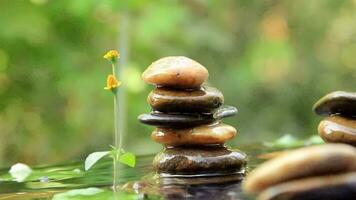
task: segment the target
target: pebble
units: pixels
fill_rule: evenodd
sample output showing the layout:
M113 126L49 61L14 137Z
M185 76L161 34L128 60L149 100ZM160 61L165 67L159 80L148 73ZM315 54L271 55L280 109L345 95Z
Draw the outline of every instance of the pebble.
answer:
M180 148L182 147L167 148L161 153L157 154L153 162L153 165L157 172L163 175L183 175L206 176L214 176L235 173L240 172L245 169L246 161L246 155L238 150L230 150L224 147L218 146L206 146L204 147L190 147Z
M155 111L165 112L194 113L211 113L215 109L219 107L223 104L224 100L223 94L217 89L212 87L203 87L197 90L183 90L168 88L157 88L152 91L149 95L147 99L148 102Z
M341 174L335 175L325 176L306 178L298 180L291 181L273 186L267 189L258 196L258 200L356 200L356 175L355 171L350 173Z
M320 122L318 129L319 134L324 141L332 143L343 143L350 144L354 146L356 146L356 119L342 117L340 116L330 116L332 117L328 117Z
M177 113L170 113L152 112L148 114L142 114L137 118L140 122L145 124L159 127L180 128L185 128L192 127L205 124L210 124L216 121L218 121L224 118L232 116L237 114L237 108L230 106L226 106L228 107L223 107L219 108L213 113L207 113L209 114L204 113L198 114L200 113L185 113L181 114Z
M356 117L356 93L340 91L336 91L331 93L330 93L323 97L318 101L317 101L313 107L314 112L319 115L325 116L336 115L334 114L341 115L352 117Z
M153 132L151 136L153 140L166 146L184 146L205 145L218 144L222 144L235 137L237 133L236 129L232 126L221 123L216 123L214 124L204 125L196 127L185 129L160 128L156 128Z
M147 83L162 86L178 88L199 88L202 83L206 81L209 75L208 70L203 66L199 63L189 58L182 56L171 56L162 58L154 62L146 69L142 75L143 80Z
M248 175L243 187L247 193L256 194L261 192L267 188L272 186L278 184L295 179L306 178L304 177L327 175L347 172L356 171L356 149L350 145L342 144L326 144L316 146L301 148L282 155L274 159L268 161L262 164Z

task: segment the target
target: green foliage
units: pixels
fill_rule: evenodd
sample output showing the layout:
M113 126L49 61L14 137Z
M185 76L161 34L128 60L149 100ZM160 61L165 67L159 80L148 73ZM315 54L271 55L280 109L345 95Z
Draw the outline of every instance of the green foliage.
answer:
M52 200L99 200L97 199L104 200L135 200L139 199L156 200L163 199L163 198L156 196L146 196L143 194L139 194L129 193L122 191L121 191L114 193L111 191L98 188L87 188L83 189L80 189L70 190L66 192L55 194Z
M62 193L57 194L51 199L54 200L66 200L75 199L79 200L81 199L85 200L90 199L96 199L98 198L97 194L101 194L105 191L103 189L95 188L87 188L83 189L78 189L72 190ZM113 195L105 195L106 198L101 197L104 199L108 199Z
M356 45L354 41L356 33L356 2L343 0L257 1L233 0L218 1L140 0L125 1L119 0L63 0L59 1L39 0L24 1L0 1L0 162L3 167L19 161L30 164L49 163L85 158L88 153L104 148L113 141L112 96L103 90L108 69L102 55L109 49L117 49L118 39L124 30L128 36L128 65L121 73L123 84L120 90L125 91L126 101L125 109L127 121L124 139L125 149L136 154L147 154L159 151L161 146L151 141L149 135L153 128L138 123L137 115L151 111L145 100L152 87L142 83L140 74L151 62L161 57L171 55L185 55L202 63L210 72L209 83L220 89L224 93L225 103L239 107L239 115L235 118L227 119L226 123L234 125L240 133L230 144L235 147L242 143L252 143L279 138L288 132L300 139L315 135L319 119L311 112L311 107L318 98L333 90L356 90L353 83L356 78ZM128 30L122 28L123 13L128 16Z
M85 169L86 171L90 169L93 165L101 159L111 153L109 152L111 151L105 151L103 152L94 152L88 155L88 156L85 161Z
M107 156L110 156L114 161L115 162L119 162L130 167L135 167L136 161L136 155L130 152L125 152L114 147L113 146L111 151L94 152L88 155L85 161L84 167L86 171L93 167L93 165L103 158Z
M276 141L272 142L264 142L263 145L267 147L278 148L284 148L282 149L289 148L294 148L311 145L323 144L324 142L320 137L316 135L312 136L306 140L298 139L291 135L287 134L277 139Z
M135 167L136 163L136 158L134 154L129 152L125 152L127 153L123 153L119 158L119 162L131 167Z
M18 182L22 182L32 173L32 169L28 166L24 164L20 163L17 163L10 168L9 172L11 176L14 180Z

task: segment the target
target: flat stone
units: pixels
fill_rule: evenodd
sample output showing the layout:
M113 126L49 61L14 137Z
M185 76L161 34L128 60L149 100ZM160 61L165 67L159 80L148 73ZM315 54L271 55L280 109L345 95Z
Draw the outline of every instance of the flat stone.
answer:
M346 116L351 116L356 117L356 93L340 91L336 91L328 94L320 99L313 107L313 109L316 114L325 116L338 114Z
M170 114L158 112L152 112L148 114L141 114L138 118L139 121L145 124L160 127L181 128L185 128L192 127L205 124L210 124L223 118L229 117L237 114L237 108L230 106L224 106L226 107L221 107L217 109L214 113L196 114L192 113L178 114Z
M327 200L356 200L356 173L354 172L352 173L348 173L336 175L316 177L307 178L291 181L273 186L267 189L258 196L257 200Z
M212 87L202 87L197 90L184 90L168 88L157 88L152 91L149 95L147 99L148 102L155 111L166 112L192 113L196 112L201 113L209 113L223 104L224 100L223 94L217 89Z
M237 133L236 129L232 126L221 123L214 123L216 124L203 125L191 128L185 129L160 128L156 128L153 132L151 136L152 139L157 142L167 146L187 146L204 145L219 144L223 144L227 141L235 137Z
M356 148L345 144L326 144L322 145L307 147L291 151L268 161L262 164L248 175L244 184L244 189L247 193L256 194L261 192L271 186L292 180L313 176L329 175L333 174L350 172L356 170Z
M342 117L340 116L330 116L332 117L328 117L320 122L318 129L319 134L324 141L332 143L343 143L350 144L354 146L356 146L356 119Z
M246 162L246 155L240 151L234 150L230 150L224 147L218 146L207 146L203 147L190 147L180 148L182 147L167 148L162 152L156 155L153 162L153 165L157 172L164 176L176 175L205 176L215 176L231 174L240 172L244 169Z
M199 63L189 58L182 56L171 56L162 58L154 62L143 72L142 76L143 80L147 83L156 85L161 86L173 87L178 88L198 88L203 82L207 80L209 74L206 68Z

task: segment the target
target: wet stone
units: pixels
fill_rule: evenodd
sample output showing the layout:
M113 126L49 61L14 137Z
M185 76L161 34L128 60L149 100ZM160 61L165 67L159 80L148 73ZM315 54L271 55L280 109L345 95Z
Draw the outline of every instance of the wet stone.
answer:
M229 140L235 137L237 133L236 129L232 126L221 123L216 123L214 124L204 125L186 129L159 128L156 128L153 132L151 136L152 139L157 142L167 146L189 146L204 145L219 144L223 144Z
M160 127L181 128L185 128L192 127L205 124L210 124L223 118L229 117L237 114L237 109L231 106L222 107L217 109L214 113L204 113L200 114L192 113L186 113L182 114L170 113L152 112L149 114L142 114L138 117L139 121L145 124Z
M212 87L202 87L197 90L184 90L168 88L155 88L149 95L147 99L148 102L155 111L166 112L195 113L209 113L223 104L224 100L223 94L217 89Z
M356 200L356 173L354 172L352 173L348 173L337 175L326 176L306 178L298 180L291 181L273 186L267 189L258 196L257 200L321 200L325 199L330 200Z
M246 164L246 155L240 151L234 150L230 150L224 147L218 146L207 146L197 148L191 147L187 147L183 148L179 147L171 148L167 148L161 153L157 154L153 162L153 165L157 172L161 174L161 176L182 176L186 175L193 176L218 176L237 173L243 171Z
M178 88L199 88L203 82L207 80L209 74L206 68L199 63L189 58L182 56L171 56L162 58L154 62L146 69L142 75L143 80L147 83L162 86Z
M356 119L342 117L340 116L330 116L332 117L328 117L320 122L318 129L319 134L324 141L332 143L343 143L350 144L354 146L356 146Z
M337 114L338 114L351 117L356 117L356 93L340 91L336 91L328 94L322 98L314 105L313 109L316 114L326 116Z
M302 148L281 155L264 163L257 168L248 175L244 184L244 189L247 193L256 194L261 192L267 188L288 181L307 177L316 176L329 175L341 173L351 172L356 170L356 149L350 145L342 144L327 144Z

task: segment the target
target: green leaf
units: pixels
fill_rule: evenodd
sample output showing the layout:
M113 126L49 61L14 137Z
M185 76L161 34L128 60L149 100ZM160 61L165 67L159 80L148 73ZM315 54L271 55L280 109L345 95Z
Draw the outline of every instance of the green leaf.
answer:
M121 163L131 167L135 167L136 161L136 157L133 153L127 152L123 154L122 154L119 159L119 163L120 161Z
M265 142L263 143L265 146L277 148L285 148L292 147L296 146L303 145L303 142L301 142L294 137L294 136L287 134L285 135L284 135L280 138L273 142Z
M273 142L263 142L263 145L268 147L275 148L294 148L298 147L314 145L318 144L322 144L324 143L322 139L317 135L311 136L310 138L306 139L298 139L296 138L292 135L287 134L285 135Z
M315 145L319 144L323 144L325 143L322 138L318 135L314 135L310 137L306 142L306 144Z
M84 189L78 189L72 190L62 193L55 194L52 200L62 200L79 199L89 199L87 198L98 194L104 192L104 190L103 189L95 188L86 188ZM84 198L79 198L82 197Z
M77 189L66 191L62 193L58 193L53 196L52 200L139 200L143 199L158 200L163 199L162 197L158 196L148 195L141 193L135 194L137 193L132 193L124 191L113 192L112 190L103 189L97 188L85 188L83 189Z
M22 182L32 173L32 169L30 167L25 164L19 163L17 163L10 168L9 172L11 176L14 180L18 182Z
M110 153L110 151L104 151L102 152L96 152L89 154L85 161L85 169L86 171L90 169L94 164L104 157Z

